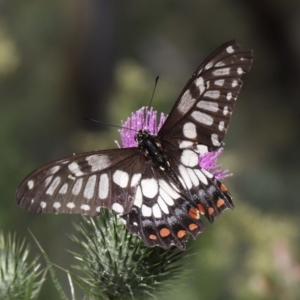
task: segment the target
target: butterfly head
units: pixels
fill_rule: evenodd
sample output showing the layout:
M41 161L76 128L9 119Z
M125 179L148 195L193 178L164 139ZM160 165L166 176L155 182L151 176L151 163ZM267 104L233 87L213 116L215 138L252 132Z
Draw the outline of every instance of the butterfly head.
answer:
M138 145L142 144L147 140L152 137L152 136L148 130L140 129L142 130L140 130L136 133L134 138L135 140L138 144Z

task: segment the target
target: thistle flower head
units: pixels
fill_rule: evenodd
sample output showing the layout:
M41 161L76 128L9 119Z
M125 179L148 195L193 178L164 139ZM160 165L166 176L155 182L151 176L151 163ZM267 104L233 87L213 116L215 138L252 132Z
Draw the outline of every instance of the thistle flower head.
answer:
M147 107L144 107L139 110L131 114L131 116L124 122L121 123L123 128L119 131L120 133L123 148L134 147L138 146L134 138L136 131L143 129L147 130L152 134L157 135L158 132L167 118L167 116L161 113L159 120L157 112L158 111L154 111L153 108L148 109ZM220 148L214 152L208 152L204 154L199 156L199 163L200 167L208 171L214 175L219 180L232 175L226 170L221 169L221 165L217 165L217 160L221 154L224 148Z
M132 113L130 117L124 122L122 122L122 129L118 132L120 132L121 139L123 148L134 147L138 146L134 138L136 131L143 129L148 130L152 134L157 135L158 131L162 126L165 121L167 116L161 113L160 118L158 123L157 111L154 111L152 108L148 109L148 107L143 107L134 113Z
M18 239L15 234L4 236L3 232L0 232L0 299L36 299L38 295L45 278L45 272L40 265L37 258L31 261L28 259L30 248L25 239L23 240Z

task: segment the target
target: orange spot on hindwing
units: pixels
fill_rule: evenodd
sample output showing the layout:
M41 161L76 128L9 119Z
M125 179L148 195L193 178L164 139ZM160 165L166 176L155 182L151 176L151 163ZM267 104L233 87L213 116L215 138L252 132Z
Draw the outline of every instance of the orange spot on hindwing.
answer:
M221 184L220 187L221 191L224 192L228 190L227 187L223 184Z
M225 202L225 200L221 198L219 198L217 202L217 206L218 208L222 206Z
M198 227L198 225L194 223L192 223L189 225L189 229L192 230L199 228Z
M179 230L177 233L178 238L182 238L186 235L186 231L184 230Z
M209 209L208 207L208 214L211 215L214 213L214 208L210 207Z
M205 210L203 206L200 204L198 204L197 207L199 211L201 214L205 214Z
M152 234L150 234L149 237L151 240L156 240L157 239L156 235Z
M170 230L166 228L162 228L160 231L161 238L162 237L168 237L166 236L170 235Z
M190 216L194 219L199 219L200 218L199 214L197 210L193 208L191 208L188 213L189 213Z

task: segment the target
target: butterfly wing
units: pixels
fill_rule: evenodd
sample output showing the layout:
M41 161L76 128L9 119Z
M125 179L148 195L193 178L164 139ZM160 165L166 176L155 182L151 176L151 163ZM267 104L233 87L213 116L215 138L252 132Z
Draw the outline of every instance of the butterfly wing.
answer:
M208 172L200 168L198 164L198 153L190 149L182 150L178 149L168 154L171 170L164 171L158 168L145 168L141 182L138 184L132 209L129 213L122 216L125 220L128 228L131 232L139 235L144 242L149 247L159 246L168 250L172 245L184 250L187 236L190 235L195 239L205 228L204 224L200 218L200 214L205 215L210 222L213 222L215 217L219 216L225 208L233 209L233 205L231 197L224 184L222 184ZM171 171L181 183L174 181L174 177L170 175Z
M31 212L38 213L77 213L91 215L97 215L102 207L110 208L119 214L125 213L131 210L137 185L141 179L142 170L144 169L145 161L143 156L137 148L126 148L91 152L75 155L59 160L53 162L38 169L25 178L19 187L16 193L16 200L19 205Z
M241 76L250 70L253 56L252 51L246 51L238 44L233 40L224 44L214 51L199 67L194 73L184 88L166 120L158 134L159 139L169 142L168 148L174 145L183 149L200 144L205 146L199 148L199 152L206 149L215 150L221 146L230 120L235 102L242 86Z
M211 222L227 208L233 209L232 198L226 187L211 174L205 170L199 167L199 154L218 149L222 144L230 119L235 102L242 85L241 76L250 69L252 61L252 52L243 50L235 41L231 41L221 46L208 57L195 72L183 90L158 134L158 138L162 145L162 149L168 157L172 172L180 182L179 186L168 176L168 172L161 173L157 168L150 178L156 178L151 185L158 191L152 202L144 198L147 204L152 203L148 208L144 203L139 206L133 205L131 212L123 216L127 222L127 227L133 232L139 235L149 248L158 245L166 249L174 245L184 250L186 234L196 238L205 228L200 216L202 213Z

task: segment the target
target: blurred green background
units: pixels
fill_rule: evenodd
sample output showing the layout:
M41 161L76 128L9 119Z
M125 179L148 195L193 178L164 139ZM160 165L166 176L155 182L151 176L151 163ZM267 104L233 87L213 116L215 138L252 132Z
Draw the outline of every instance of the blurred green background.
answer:
M117 1L113 0L23 1L0 1L0 231L15 232L21 237L27 236L32 244L32 257L40 253L29 234L28 229L35 235L54 263L68 268L72 257L66 250L75 248L68 237L73 231L72 222L80 222L80 216L31 215L17 207L14 197L15 191L21 181L29 172L47 162L77 152L115 147L114 140L119 139L117 129L85 121L83 116L118 125L134 111L149 103L156 75L160 78L153 102L156 111L168 113L185 83L197 67L209 53L227 40L236 39L246 49L254 49L254 63L251 72L244 77L244 82L226 139L226 144L221 161L224 168L228 168L234 175L225 181L234 197L236 208L233 212L227 211L194 242L188 243L196 254L189 258L189 275L184 275L176 285L166 288L165 299L209 299L300 299L300 255L299 251L300 199L298 189L300 185L299 159L300 141L300 5L300 1L232 0L189 1ZM49 277L43 288L40 299L58 299ZM57 272L67 292L68 286L65 274Z

